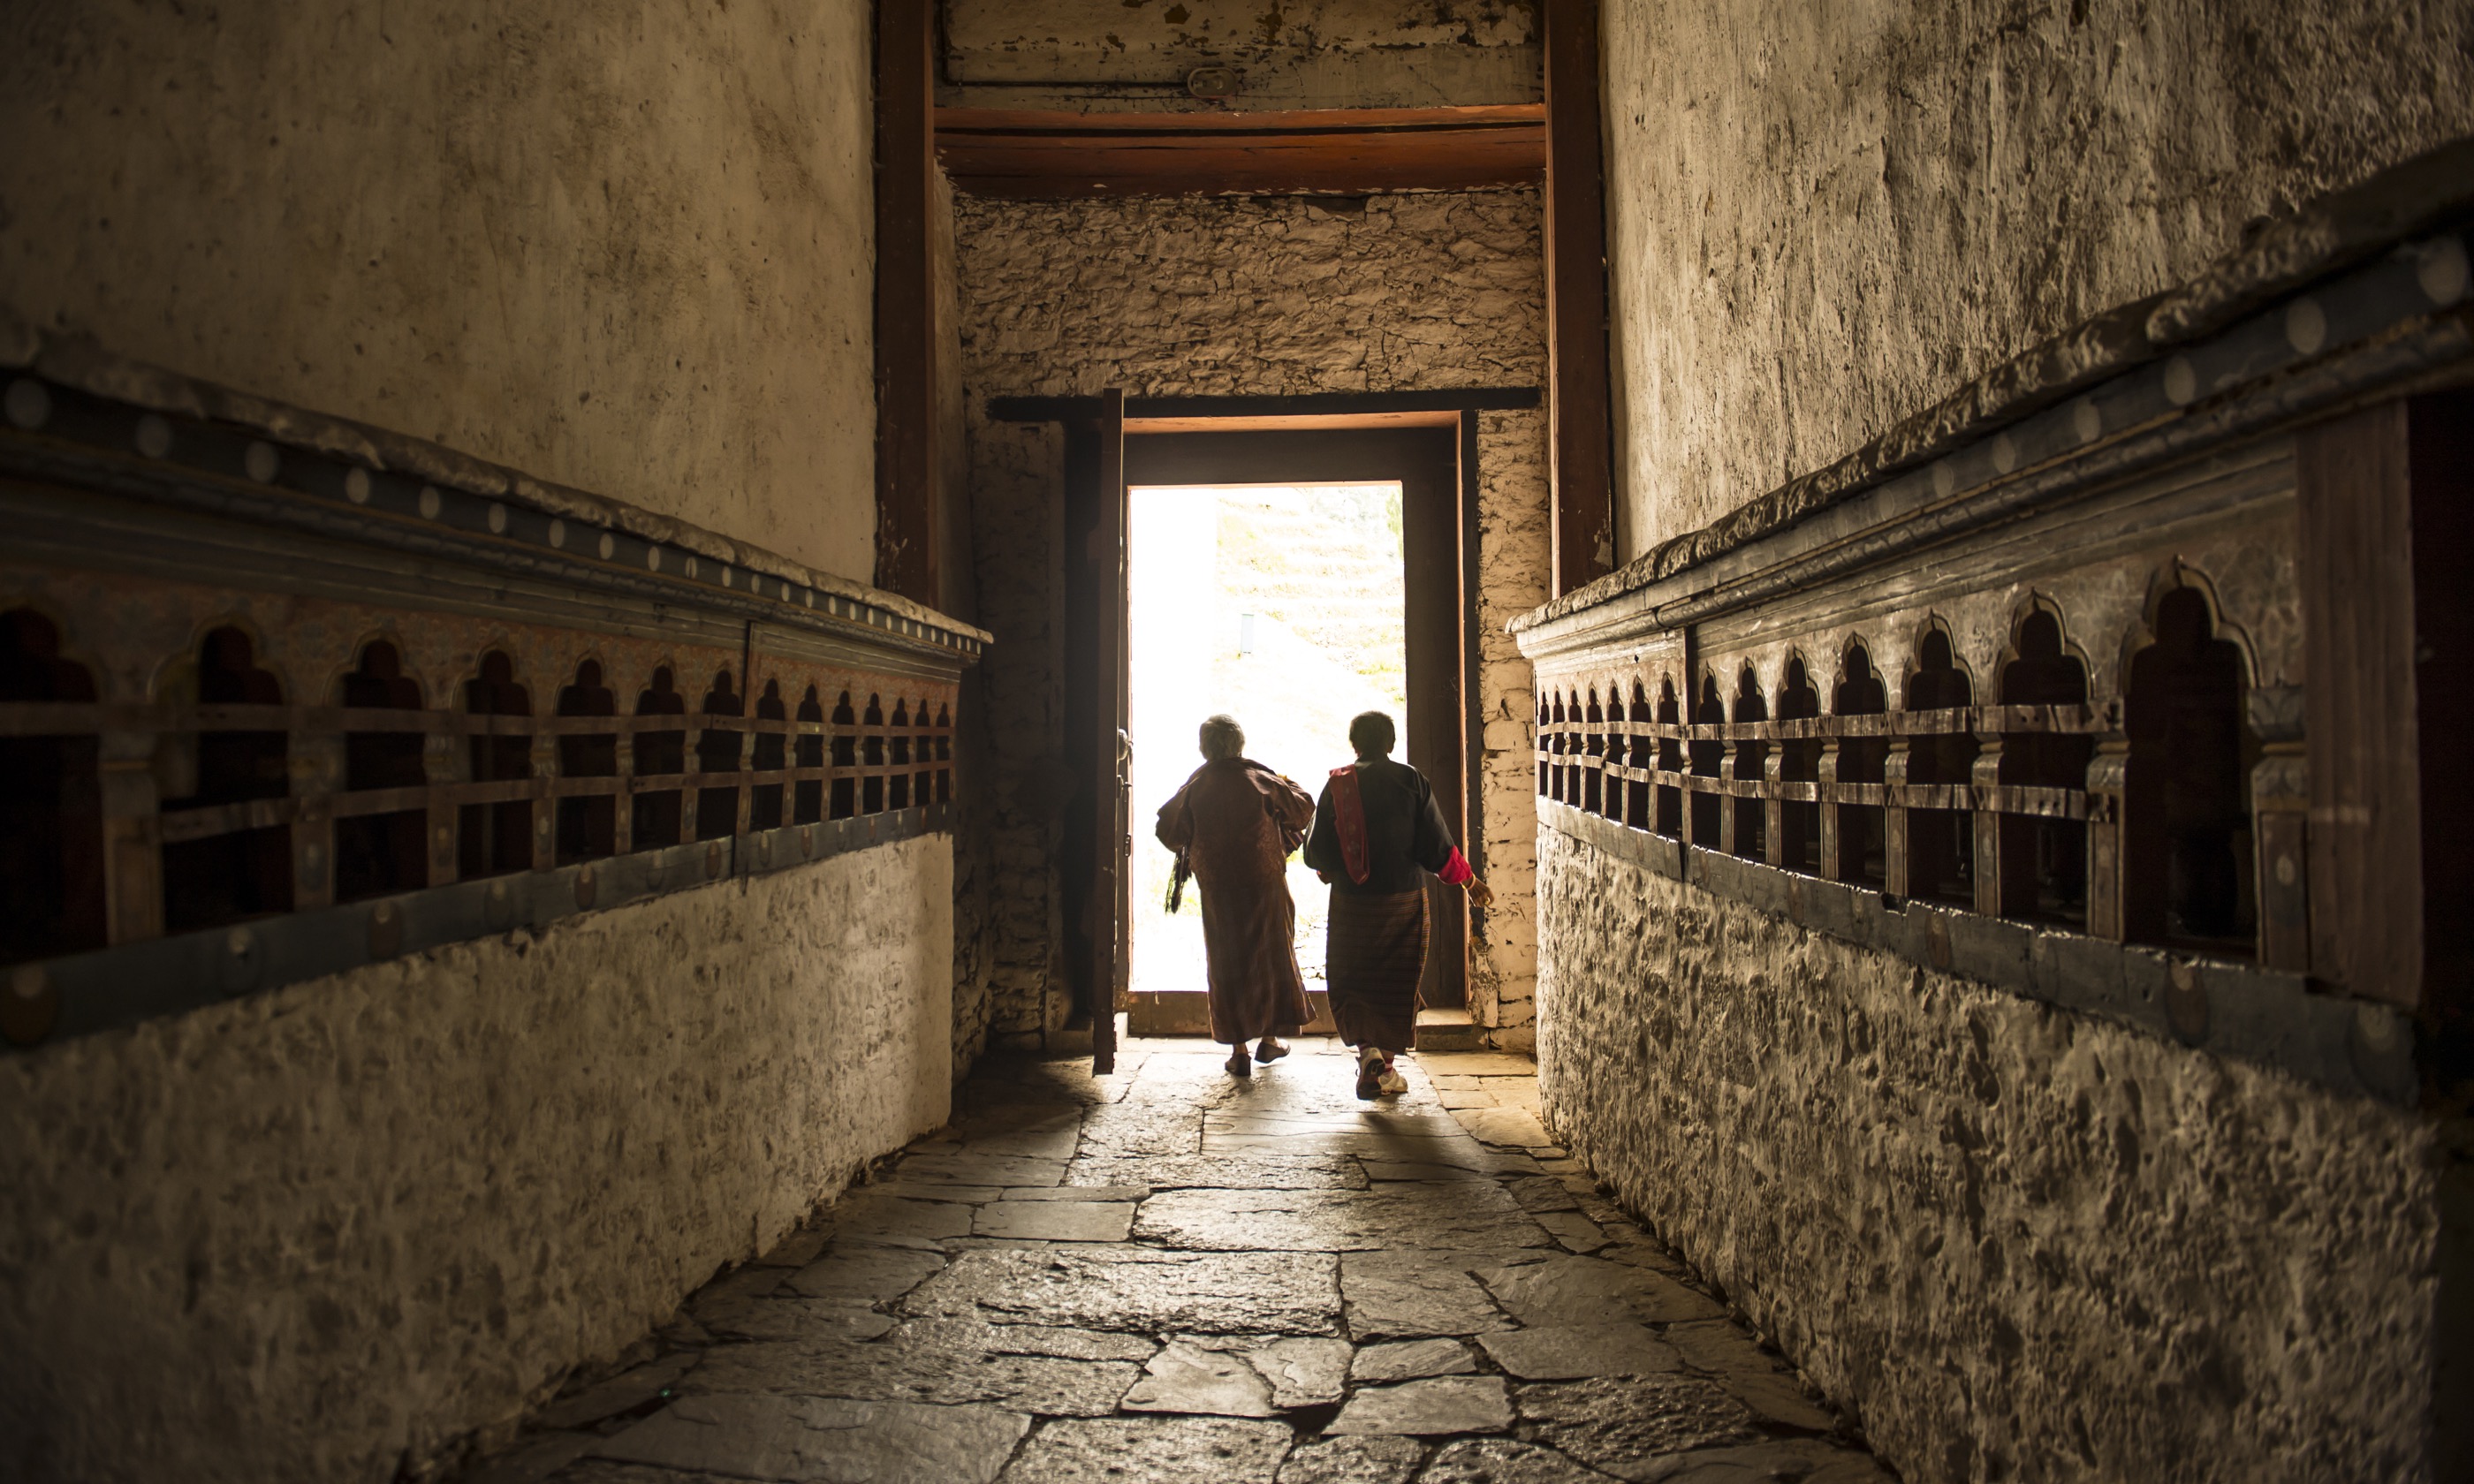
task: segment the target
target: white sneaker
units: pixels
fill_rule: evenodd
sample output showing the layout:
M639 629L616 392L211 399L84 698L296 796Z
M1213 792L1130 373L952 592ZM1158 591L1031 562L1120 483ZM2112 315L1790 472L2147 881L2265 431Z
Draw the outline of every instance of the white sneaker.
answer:
M1380 1093L1387 1095L1398 1095L1408 1090L1407 1080L1392 1065L1387 1063L1376 1081Z

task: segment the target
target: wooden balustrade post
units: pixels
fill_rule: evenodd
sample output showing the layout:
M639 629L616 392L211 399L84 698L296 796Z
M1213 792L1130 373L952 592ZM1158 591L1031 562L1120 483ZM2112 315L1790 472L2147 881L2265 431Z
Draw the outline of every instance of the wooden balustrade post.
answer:
M635 732L622 726L615 730L615 791L613 797L613 855L623 856L633 852L633 806L636 795L635 761Z
M335 894L333 800L345 781L345 736L339 731L301 730L291 735L289 754L290 792L296 808L290 829L294 910L311 910L332 905Z
M2304 729L2304 697L2300 687L2257 687L2247 693L2247 720L2264 752L2249 779L2256 849L2257 952L2262 968L2306 973L2312 969L2308 871L2309 768Z
M1883 896L1904 899L1910 896L1912 865L1908 808L1889 801L1907 783L1910 761L1910 738L1903 733L1889 738L1883 772L1885 794L1883 812Z
M2130 754L2127 736L2117 732L2100 737L2087 770L2089 803L2087 826L2087 930L2092 937L2116 942L2126 941L2130 919L2136 914L2123 898L2130 873L2125 870Z
M1821 879L1843 882L1852 879L1856 871L1845 859L1845 831L1841 818L1842 805L1828 801L1826 797L1818 809L1819 823L1818 866ZM1841 742L1836 735L1823 739L1816 770L1818 791L1825 796L1838 782Z
M1787 841L1788 830L1786 802L1781 794L1787 743L1775 741L1767 750L1762 766L1762 778L1767 796L1762 800L1764 860L1783 869L1793 869L1800 859L1800 851L1790 851Z
M746 770L755 760L755 744L758 735L749 729L758 721L754 714L747 718L747 728L740 728L740 753L729 761L740 782L738 813L730 820L730 833L734 836L742 836L755 819L757 801L757 785ZM750 703L746 709L755 712L755 703Z
M99 736L99 784L105 873L107 940L114 945L159 938L164 926L161 855L158 829L160 790L155 765L161 735L154 731L109 729Z
M557 737L546 730L537 730L532 733L528 754L529 772L533 784L531 870L550 870L555 864L555 818L557 810L553 785L558 773Z
M1976 797L1972 819L1974 845L1973 908L1978 913L1995 917L2023 915L2033 907L2035 893L2035 827L2031 819L2002 813L1988 805L2000 786L2004 736L2001 731L1977 732L1979 750L1970 772Z
M433 791L425 809L424 841L428 861L428 886L451 885L458 877L457 831L459 827L458 809L454 804L441 802ZM424 780L433 788L470 781L472 738L460 730L439 730L426 733L424 739Z

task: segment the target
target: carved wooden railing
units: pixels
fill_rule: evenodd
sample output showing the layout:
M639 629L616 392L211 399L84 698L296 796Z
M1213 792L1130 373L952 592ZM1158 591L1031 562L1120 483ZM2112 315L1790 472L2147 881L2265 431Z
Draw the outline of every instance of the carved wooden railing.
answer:
M1830 933L2336 1085L2410 1100L2417 1086L2414 1018L2435 1009L2427 988L2371 969L2361 882L2389 866L2359 786L2369 766L2351 674L2398 662L2373 642L2386 596L2328 554L2349 522L2389 520L2372 474L2350 484L2348 448L2368 467L2394 459L2397 511L2474 491L2474 470L2378 427L2464 426L2474 368L2465 242L2452 229L2379 244L2322 223L2306 247L2235 267L1978 388L1977 413L1952 412L1710 532L1695 533L1514 626L1537 671L1537 791L1548 828ZM2474 169L2460 158L2421 219L2465 214ZM2416 214L2389 202L2388 227Z
M453 942L949 827L958 679L986 636L902 601L618 504L549 487L424 445L242 398L65 347L34 347L6 385L0 469L0 770L3 774L0 1038L28 1045Z

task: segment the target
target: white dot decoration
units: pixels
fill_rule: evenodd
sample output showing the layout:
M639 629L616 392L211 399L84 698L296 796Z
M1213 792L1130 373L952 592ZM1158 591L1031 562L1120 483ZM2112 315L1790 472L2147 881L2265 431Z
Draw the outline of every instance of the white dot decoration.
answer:
M270 483L276 478L280 467L280 459L277 449L271 444L260 441L250 443L244 453L244 468L249 478L259 483Z
M2103 423L2101 413L2091 398L2080 398L2074 407L2074 431L2082 443L2093 443L2102 435Z
M599 539L597 549L599 557L604 560L610 560L615 554L615 537L605 532Z
M2324 312L2316 299L2306 297L2295 300L2288 306L2285 318L2285 331L2288 342L2296 352L2305 356L2316 353L2326 342L2327 324Z
M1933 466L1931 471L1931 482L1934 494L1939 498L1946 498L1953 491L1955 484L1954 472L1946 461Z
M662 563L662 555L659 546L648 546L646 554L646 562L648 569L656 571L660 570Z
M2168 398L2177 405L2185 405L2195 399L2196 395L2196 383L2195 371L2186 356L2177 355L2169 362L2163 373L2163 386Z
M24 377L12 381L3 399L7 418L12 424L21 429L30 431L38 429L49 419L51 400L47 390L39 383Z
M802 594L802 599L805 607L811 609L814 608L814 594L813 589L809 589Z
M563 548L565 543L566 530L563 519L553 518L547 529L547 538L549 544L556 548Z
M367 505L372 493L372 482L366 470L353 468L347 471L344 483L345 493L349 501L355 505Z
M2426 296L2437 305L2454 304L2466 294L2468 281L2468 259L2460 238L2448 237L2428 245L2422 250L2417 267L2418 282Z
M720 585L726 588L733 586L734 583L734 575L731 567L725 566L721 569L719 576Z
M424 486L419 493L417 504L419 514L423 519L437 519L443 505L441 493L433 487Z
M167 420L158 416L150 414L140 418L135 430L135 445L140 453L150 459L162 459L169 451L172 440L172 430Z
M2019 455L2015 441L2007 434L1997 435L1992 447L1992 459L1997 471L2005 475L2015 470L2019 462Z
M504 534L508 523L508 513L502 503L492 502L488 508L487 518L489 529L495 534Z
M691 555L686 558L684 565L684 575L691 579L697 575L698 565L696 559Z

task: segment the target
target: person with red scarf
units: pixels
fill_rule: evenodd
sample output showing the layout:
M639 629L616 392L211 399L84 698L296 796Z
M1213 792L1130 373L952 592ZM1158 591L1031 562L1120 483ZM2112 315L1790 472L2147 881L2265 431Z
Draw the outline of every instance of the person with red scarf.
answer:
M1330 887L1326 966L1330 1008L1340 1036L1359 1052L1358 1097L1370 1099L1405 1090L1395 1057L1412 1046L1428 934L1425 875L1464 887L1478 907L1492 902L1492 893L1459 852L1428 781L1413 767L1391 759L1397 733L1389 715L1371 710L1354 717L1348 730L1356 762L1333 771L1319 800L1302 858Z

